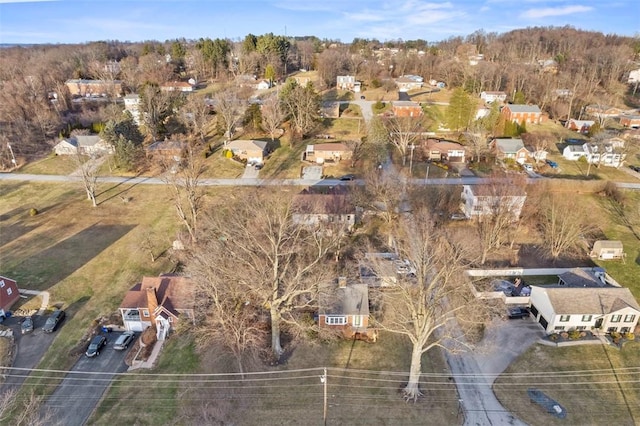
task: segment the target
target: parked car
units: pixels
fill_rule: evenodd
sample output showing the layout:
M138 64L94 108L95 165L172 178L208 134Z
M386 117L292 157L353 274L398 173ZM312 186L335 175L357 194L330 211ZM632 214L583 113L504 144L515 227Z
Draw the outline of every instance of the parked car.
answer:
M102 336L103 335L99 335L94 337L91 341L85 354L88 357L94 357L100 354L100 349L106 345L107 341L106 337Z
M134 340L135 334L135 333L130 331L126 331L119 336L115 342L113 346L115 350L123 350L127 348L130 343Z
M65 316L65 310L56 310L48 317L43 328L43 332L51 333L55 331L58 327L60 323L64 320Z
M525 171L529 172L533 172L534 170L533 166L531 164L525 163L522 165Z
M256 171L257 170L261 170L263 168L263 164L261 163L256 163L254 167Z
M25 317L21 324L21 332L22 334L26 334L33 331L34 327L33 318L29 316Z
M525 319L529 317L530 313L528 308L524 307L513 307L515 308L510 308L508 311L508 318L511 319Z
M465 214L463 213L454 213L450 215L450 219L453 220L466 220L467 218Z
M629 168L634 171L640 173L640 166L630 165L629 164Z
M338 179L341 181L351 181L355 179L357 177L353 174L347 174L342 176Z
M558 168L558 164L554 161L550 160L545 160L546 164L550 166L552 168Z

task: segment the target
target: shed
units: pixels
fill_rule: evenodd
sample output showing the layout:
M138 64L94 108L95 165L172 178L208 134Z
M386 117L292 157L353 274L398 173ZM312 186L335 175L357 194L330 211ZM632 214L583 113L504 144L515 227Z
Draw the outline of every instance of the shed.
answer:
M592 249L590 253L590 257L600 259L598 260L603 260L622 259L625 255L623 249L623 245L621 241L605 240L597 240L594 244Z

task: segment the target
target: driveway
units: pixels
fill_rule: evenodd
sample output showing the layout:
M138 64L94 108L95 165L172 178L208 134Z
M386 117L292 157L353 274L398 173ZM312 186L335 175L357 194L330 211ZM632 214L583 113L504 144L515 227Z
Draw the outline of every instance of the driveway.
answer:
M525 424L510 413L500 404L492 390L492 384L496 377L509 366L509 364L525 351L542 336L543 332L540 328L532 319L516 320L495 319L485 330L485 337L473 350L456 354L445 352L447 362L455 379L459 397L465 416L465 425L513 425L524 426Z
M243 179L257 179L259 175L259 170L255 169L254 165L247 164L244 171L242 178Z
M45 333L41 330L46 320L47 316L39 315L33 315L34 331L28 334L22 335L20 327L23 317L16 316L8 318L4 321L3 325L9 327L13 332L16 344L16 355L12 367L18 369L31 369L36 367L55 338L58 331L51 333ZM3 391L13 390L17 391L24 381L29 372L22 370L15 370L10 373L6 374L6 380L0 388ZM64 321L60 327L64 327Z
M79 426L85 424L87 420L101 399L105 391L116 374L125 372L127 368L124 359L128 350L122 351L115 351L112 346L120 333L115 332L106 335L108 342L97 357L89 358L83 355L76 363L64 379L45 403L44 407L53 411L53 418L61 425Z

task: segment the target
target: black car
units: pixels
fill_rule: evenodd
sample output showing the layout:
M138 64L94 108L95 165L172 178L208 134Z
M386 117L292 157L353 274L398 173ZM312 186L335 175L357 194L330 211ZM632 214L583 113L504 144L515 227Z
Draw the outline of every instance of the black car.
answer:
M341 181L351 181L355 179L357 177L353 174L347 174L342 176L338 179Z
M94 337L91 341L85 354L88 357L94 357L100 354L100 349L106 345L107 341L105 337L100 335Z
M26 334L33 331L34 327L33 319L29 316L30 317L25 317L21 324L21 332L22 334Z
M255 169L256 170L261 170L263 168L263 164L259 163L257 163L257 165L256 163L254 167Z
M59 325L65 318L65 311L61 310L56 310L48 317L43 328L43 332L51 333L55 331Z
M640 166L630 165L629 164L629 168L634 171L640 173Z
M511 319L524 319L529 317L530 313L529 314L529 309L525 307L513 307L515 308L510 308L508 311L508 318Z

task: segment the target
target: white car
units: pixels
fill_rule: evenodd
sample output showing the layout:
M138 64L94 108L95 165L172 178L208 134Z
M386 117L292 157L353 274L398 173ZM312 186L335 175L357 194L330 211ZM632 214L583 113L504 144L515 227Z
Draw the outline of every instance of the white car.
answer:
M534 170L532 165L527 163L524 163L523 166L524 170L528 172L533 172Z

